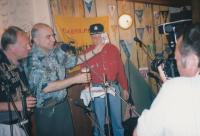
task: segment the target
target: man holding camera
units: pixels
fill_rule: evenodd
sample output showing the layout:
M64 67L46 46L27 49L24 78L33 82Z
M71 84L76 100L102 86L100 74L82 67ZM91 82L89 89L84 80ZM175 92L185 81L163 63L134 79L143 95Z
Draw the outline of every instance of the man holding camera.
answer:
M200 136L200 110L199 106L200 102L200 90L199 92L200 84L200 78L199 74L200 70L200 24L195 24L185 29L184 33L178 39L176 48L175 52L175 56L179 73L180 73L180 77L177 77L170 80L165 81L160 91L151 106L150 110L144 110L138 121L137 127L134 133L134 136L162 136L166 135L175 136Z

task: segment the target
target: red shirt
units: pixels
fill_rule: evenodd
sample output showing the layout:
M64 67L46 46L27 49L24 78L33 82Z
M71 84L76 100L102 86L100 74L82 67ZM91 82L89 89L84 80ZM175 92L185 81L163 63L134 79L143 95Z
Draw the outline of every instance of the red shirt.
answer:
M89 66L91 71L92 83L103 83L104 81L104 75L106 75L107 80L110 81L118 81L118 82L124 90L128 90L128 86L122 61L118 50L115 46L111 44L107 44L100 53L99 53L94 57L90 59L82 64L81 63L81 68ZM86 52L90 51L90 50L94 49L95 45L92 45L91 47L86 50Z

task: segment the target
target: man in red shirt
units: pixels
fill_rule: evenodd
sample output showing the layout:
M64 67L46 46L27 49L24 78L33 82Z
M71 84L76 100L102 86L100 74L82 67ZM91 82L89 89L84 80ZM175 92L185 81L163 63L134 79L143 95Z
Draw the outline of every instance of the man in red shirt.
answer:
M95 87L100 87L105 88L102 90L107 90L111 88L115 93L114 92L115 95L108 93L108 99L109 115L111 120L113 132L114 136L123 136L124 134L124 129L122 125L121 110L121 99L119 98L120 92L119 85L124 91L124 97L127 101L128 97L128 87L124 69L120 54L118 50L113 44L109 43L108 37L106 33L104 33L104 28L102 24L95 24L91 25L89 30L94 45L93 45L86 51L90 51L94 49L96 45L102 45L106 44L101 53L97 54L93 51L93 52L96 56L90 59L80 66L83 67L87 67L89 66L91 72L92 82L92 86ZM95 97L93 102L92 105L94 109L100 129L96 128L94 130L94 136L100 136L104 135L105 113L105 108L108 104L105 104L106 97ZM107 85L108 84L106 88L104 84L106 80Z

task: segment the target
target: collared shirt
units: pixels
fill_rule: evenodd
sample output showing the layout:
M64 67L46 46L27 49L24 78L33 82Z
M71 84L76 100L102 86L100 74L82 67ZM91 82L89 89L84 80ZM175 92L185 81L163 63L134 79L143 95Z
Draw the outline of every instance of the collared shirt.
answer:
M11 101L9 96L12 96L12 99L15 101L21 100L22 94L23 96L22 92L28 94L30 94L31 93L29 89L28 82L23 71L20 68L13 64L11 64L6 56L3 52L4 51L0 50L0 102L9 102ZM8 122L9 120L9 112L7 111L1 111L0 114L0 122ZM14 120L18 118L16 113L14 112L12 112L12 119Z
M151 106L150 110L144 110L138 121L138 125L136 131L138 136L200 136L200 75L195 77L179 77L168 80L164 83L158 95L155 99Z
M85 67L89 66L91 71L92 83L98 84L99 83L103 83L104 81L104 75L106 76L106 80L112 82L112 81L116 82L117 81L125 91L126 90L128 89L127 81L122 61L118 50L115 46L111 44L107 44L100 53L99 53L94 57L90 59L82 64L81 63L81 67ZM95 48L95 45L93 45L85 52L87 52Z
M45 93L41 90L43 89L49 84L47 83L53 82L58 80L62 80L67 76L65 71L70 68L76 65L77 61L77 60L76 56L72 55L66 55L64 51L63 52L59 46L51 50L47 55L39 48L35 45L33 45L33 47L29 56L24 66L27 77L28 77L31 90L35 93L37 99L37 103L36 107L47 107L55 105L63 101L66 96L67 92L66 89L58 90L54 92L46 93Z

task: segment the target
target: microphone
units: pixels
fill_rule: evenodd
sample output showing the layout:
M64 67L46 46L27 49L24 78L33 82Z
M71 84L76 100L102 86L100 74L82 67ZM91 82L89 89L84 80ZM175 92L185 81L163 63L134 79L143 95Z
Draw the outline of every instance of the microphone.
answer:
M75 100L74 103L75 106L79 107L85 111L86 113L91 112L92 112L92 109L82 104L81 104L80 100Z
M62 43L60 47L62 51L67 52L73 52L71 53L76 54L76 50L74 46L72 46L69 44L63 43L63 45Z
M150 59L151 60L153 60L154 57L148 52L147 44L146 46L141 40L136 37L134 37L134 41L138 42L141 49L142 47L143 50Z
M138 43L142 44L142 41L136 37L134 37L134 41L138 42Z
M122 48L124 52L128 59L129 57L130 59L130 54L127 47L127 42L125 40L121 40L119 41Z

